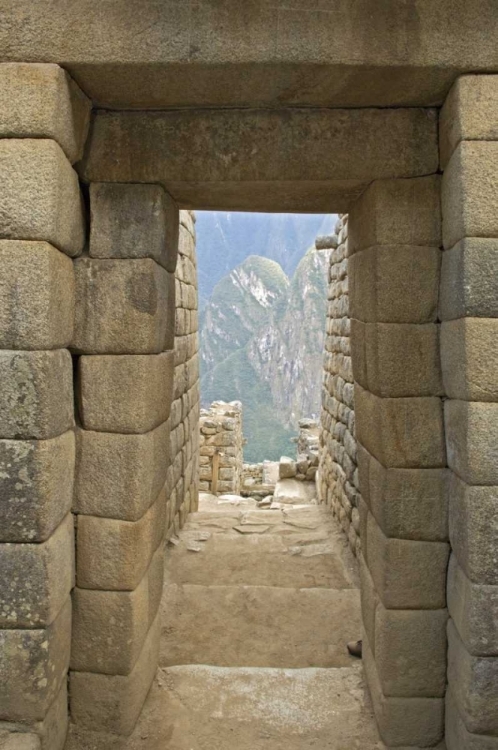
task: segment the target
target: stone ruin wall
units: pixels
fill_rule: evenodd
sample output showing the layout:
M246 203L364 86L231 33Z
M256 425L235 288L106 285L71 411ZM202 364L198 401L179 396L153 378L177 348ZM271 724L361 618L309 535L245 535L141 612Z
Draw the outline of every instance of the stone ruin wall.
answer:
M332 247L329 271L328 302L322 395L320 450L320 459L317 485L319 500L331 508L348 538L351 549L356 554L360 551L359 481L357 467L357 450L355 434L354 389L351 357L348 276L348 215L341 215L337 222L334 237L317 239L317 245Z
M188 514L197 510L199 485L199 425L200 401L197 273L196 252L195 213L180 210L179 250L175 276L175 294L176 306L174 351L175 355L175 364L170 424L170 465L168 469L167 484L170 501L166 523L166 538L177 532L183 525Z
M238 402L227 403L219 401L212 403L209 409L200 411L200 454L199 461L200 491L216 494L240 494L243 470L242 405Z

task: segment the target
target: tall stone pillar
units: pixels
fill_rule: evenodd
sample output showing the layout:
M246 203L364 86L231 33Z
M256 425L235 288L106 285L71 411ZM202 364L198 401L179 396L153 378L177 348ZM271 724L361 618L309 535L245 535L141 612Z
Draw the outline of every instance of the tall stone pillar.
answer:
M349 216L349 279L352 365L355 384L354 398L360 486L362 607L364 627L364 667L382 739L388 747L421 748L437 746L444 734L444 700L446 681L446 573L449 553L445 485L447 477L443 417L443 389L439 356L438 298L441 257L440 177L375 181L353 206Z
M0 738L10 746L61 750L67 733L67 681L71 636L71 591L74 580L74 537L71 511L75 453L72 362L68 349L73 337L74 305L74 278L72 258L82 252L84 241L84 219L77 175L72 166L81 156L89 122L90 103L63 70L55 65L23 64L0 64L0 548Z
M440 299L442 372L446 394L445 415L448 462L451 472L449 491L449 531L452 550L448 577L449 639L446 738L448 750L491 750L498 747L498 243L498 80L496 76L463 76L454 86L442 110L440 140L443 175L442 196L444 245Z
M159 608L163 578L163 541L171 497L165 488L170 458L170 410L173 394L175 313L175 271L178 249L179 215L177 207L160 185L102 183L90 185L90 239L88 256L75 260L76 306L73 352L80 354L77 365L77 462L74 509L77 516L77 554L70 684L71 717L77 727L125 735L132 732L153 679L158 661L160 627Z

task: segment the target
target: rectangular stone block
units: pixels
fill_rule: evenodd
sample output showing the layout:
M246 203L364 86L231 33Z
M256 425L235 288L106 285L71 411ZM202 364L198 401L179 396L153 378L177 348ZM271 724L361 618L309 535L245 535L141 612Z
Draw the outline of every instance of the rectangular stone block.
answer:
M71 714L74 722L83 728L121 735L129 735L133 730L155 675L159 658L160 618L159 612L150 628L140 655L130 675L108 675L74 671L70 673Z
M475 655L494 656L498 653L498 629L496 625L498 621L498 587L472 583L467 577L458 562L456 555L452 553L449 564L447 594L448 598L448 608L451 616L468 652Z
M368 248L356 254L349 259L350 305L350 317L367 322L400 323L424 323L435 322L437 318L441 252L437 247L422 247L406 245L387 245Z
M26 721L43 720L48 710L58 694L61 684L65 681L69 663L71 636L71 599L67 596L66 601L56 618L48 627L30 630L20 630L16 629L0 630L0 670L2 677L0 684L0 719L8 721Z
M90 258L152 258L170 273L175 272L179 243L179 211L174 201L160 184L117 184L92 182L90 186L90 205L91 211L90 234Z
M71 430L58 437L48 440L32 441L0 440L0 542L42 542L48 539L53 531L70 511L72 502L75 456L74 434Z
M145 433L153 429L168 419L173 395L174 355L172 351L157 355L83 356L79 358L79 396L80 414L83 427L88 430L129 434Z
M0 351L0 381L2 385L0 392L0 433L2 438L23 439L43 439L55 437L68 430L73 424L73 393L71 356L67 350L60 349L53 351L24 351L6 350Z
M163 489L154 503L140 520L133 522L82 515L78 517L77 536L77 585L81 588L115 591L134 591L147 571L151 559L163 538L165 516L168 499Z
M2 750L41 750L41 743L40 738L38 735L30 733L5 730L6 731L0 730L0 739Z
M87 257L75 260L76 301L75 330L72 346L76 351L86 353L119 354L141 354L158 353L174 347L175 306L174 277L149 257L138 260L95 260Z
M498 737L494 737L487 735L478 735L470 733L465 726L464 722L458 711L451 689L448 689L446 696L446 715L445 719L446 731L445 735L447 746L451 750L498 750Z
M83 149L88 131L92 104L66 72L56 64L20 63L1 63L0 68L0 99L2 103L0 119L0 138L29 138L52 139L60 145L72 164L83 157Z
M46 241L71 256L76 256L81 252L84 242L84 222L78 177L58 144L51 140L19 139L0 139L0 169L2 176L0 187L0 239Z
M39 544L18 544L6 543L0 545L0 568L2 572L2 578L0 582L0 598L2 605L0 612L0 628L13 629L25 628L29 629L46 627L52 623L64 604L74 583L74 533L72 517L69 513L47 541Z
M466 317L493 318L498 317L498 239L476 238L465 238L451 249L444 252L442 258L440 297L440 317L442 321Z
M484 403L455 400L447 400L444 406L448 464L461 479L470 485L498 485L498 464L496 460L496 446L498 442L498 403Z
M372 700L375 716L381 738L388 747L413 747L417 748L434 747L444 736L444 702L441 698L408 697L385 697L382 692L374 658L367 639L363 639L363 663L369 690Z
M350 209L348 227L348 248L350 256L360 250L378 245L441 246L440 178L437 174L432 176L410 179L376 180L366 189Z
M449 491L449 519L450 541L454 552L467 577L473 582L484 585L498 585L498 486L469 486L452 473Z
M477 734L493 735L498 738L498 658L473 656L467 652L451 619L448 624L448 679L453 699L468 731Z
M448 535L448 469L408 469L386 468L363 449L362 462L369 462L368 473L370 509L380 527L387 537L418 541L447 541Z
M498 141L498 75L463 75L456 80L445 102L440 115L440 159L442 168L445 168L453 152L461 141Z
M156 499L166 480L167 469L170 463L170 433L168 420L152 431L138 435L125 435L81 430L77 430L77 464L74 505L75 511L80 514L132 521L139 520Z
M375 660L381 688L384 696L413 698L418 697L427 698L438 697L443 698L446 690L446 652L447 648L446 627L448 616L447 610L388 610L379 602L375 614Z
M78 588L73 591L73 629L71 653L71 669L81 672L128 675L132 670L142 650L146 636L158 610L162 591L164 564L164 552L162 544L155 553L144 576L134 591L101 591Z
M450 398L474 401L498 401L498 349L496 345L498 334L498 319L490 318L464 318L441 323L441 359L445 391Z
M73 334L74 308L74 281L73 264L69 258L47 243L12 240L0 240L0 348L5 349L54 349L66 347L70 344ZM2 67L0 64L0 89Z
M405 398L380 398L355 384L355 409L356 437L369 452L386 467L401 468L434 468L444 466L446 462L443 429L443 414L441 398L433 397Z
M28 722L23 721L13 722L0 722L0 739L3 740L2 729L7 728L10 738L29 737L29 743L26 747L22 744L13 746L12 750L57 750L61 750L65 747L68 727L68 705L67 680L63 679L57 696L48 710L43 720ZM39 743L33 747L31 740L34 735Z
M462 141L456 148L443 175L442 192L443 220L443 241L445 249L449 249L465 237L498 237L498 191L496 187L498 180L498 142L486 141Z
M386 537L371 514L369 514L367 532L367 562L375 587L384 606L389 609L443 609L446 605L446 575L449 553L448 543L403 540Z
M375 590L375 587L362 553L358 557L361 588L361 605L363 626L367 636L368 642L372 644L372 650L375 654L375 633L376 611L379 602L379 598Z

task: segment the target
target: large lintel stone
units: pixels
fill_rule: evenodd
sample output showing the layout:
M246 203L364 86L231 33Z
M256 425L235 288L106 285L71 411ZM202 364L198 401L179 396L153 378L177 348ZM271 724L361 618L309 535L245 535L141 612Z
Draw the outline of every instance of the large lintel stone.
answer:
M55 141L42 139L2 139L0 143L0 169L2 176L0 184L0 239L47 241L70 256L76 256L82 251L85 235L82 205L77 174L73 169L60 147Z
M147 432L158 426L168 418L172 399L174 367L174 353L170 351L162 354L154 355L107 355L83 356L79 358L79 392L80 414L83 427L89 430L134 434Z
M63 69L57 65L44 63L16 63L0 63L0 138L40 138L53 139L61 146L71 163L78 161L82 156L90 121L91 102Z

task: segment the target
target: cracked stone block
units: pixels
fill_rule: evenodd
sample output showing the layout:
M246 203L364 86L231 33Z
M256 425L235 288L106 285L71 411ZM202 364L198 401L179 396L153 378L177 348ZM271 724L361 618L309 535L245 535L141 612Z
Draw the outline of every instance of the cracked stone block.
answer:
M367 524L367 564L378 594L384 606L389 609L443 609L446 605L446 575L449 552L449 544L441 542L413 541L387 538L369 512Z
M72 515L68 514L48 540L39 544L18 544L6 543L0 545L0 568L2 572L0 583L0 598L2 605L0 612L0 628L21 629L46 628L55 618L60 611L74 584L74 532Z
M483 402L488 401L498 401L498 353L496 345L498 334L498 319L490 318L462 318L462 319L443 322L441 326L441 359L445 391L449 398Z
M88 430L129 434L139 434L148 432L161 424L168 419L173 396L174 352L167 352L156 355L110 355L80 356L79 361L79 388L78 392L82 425Z
M14 240L0 240L0 348L5 349L54 349L67 347L70 343L73 335L74 305L74 280L73 265L70 258L45 242L33 242Z
M0 186L0 239L46 241L70 256L76 256L82 251L85 237L84 219L78 177L58 144L53 140L23 139L7 139L0 140L0 168L2 175Z
M175 309L175 285L174 275L169 273L151 258L136 260L97 260L90 258L80 258L75 261L76 301L75 332L71 348L83 353L122 354L141 354L158 353L174 347Z
M16 629L0 630L0 669L2 676L0 687L0 720L23 721L43 720L59 692L60 686L65 679L69 664L71 636L71 599L67 596L63 608L51 624L46 628L23 630Z
M152 431L138 435L129 435L81 430L77 430L77 464L74 506L77 513L87 515L134 521L139 520L156 499L166 480L167 470L170 463L170 429L168 420Z
M436 610L388 610L379 602L375 612L375 660L380 683L384 696L405 697L444 697L446 686L446 655L447 647L446 628L448 613L446 609Z
M75 446L74 433L69 431L53 439L36 441L0 440L0 542L44 542L69 512L72 504L75 455Z
M441 167L445 169L455 149L461 141L498 141L498 75L463 75L457 79L446 99L440 115L440 147Z
M90 258L152 258L171 273L175 272L179 243L179 212L175 202L161 186L156 184L127 184L99 183L91 182L90 189L91 223L90 236Z
M97 589L112 591L133 591L138 586L148 567L153 554L161 542L164 534L164 528L168 499L163 489L154 503L140 520L134 522L81 515L78 517L77 538L77 584L80 588Z
M66 349L50 351L0 351L0 379L2 386L0 393L0 413L1 437L16 439L40 439L51 438L61 434L73 426L73 393L71 356Z
M498 193L496 186L498 175L498 142L486 141L462 141L456 148L443 175L442 192L443 218L443 242L445 249L449 249L465 237L498 237Z
M128 675L132 670L141 652L145 639L159 608L162 590L164 570L164 553L161 547L155 552L148 569L135 591L101 591L77 588L73 591L73 632L71 654L71 669L82 672Z
M376 180L366 189L350 210L348 226L348 247L350 255L360 250L378 245L392 245L441 246L440 176L433 176L409 179Z
M2 102L0 120L0 138L40 138L53 139L60 145L70 162L74 163L82 158L84 146L89 127L92 103L62 67L48 63L17 63L1 63L0 68L0 102Z
M131 734L140 714L141 709L154 678L158 664L161 627L160 614L158 613L150 629L139 657L130 675L108 675L74 671L70 672L71 711L73 720L81 727L86 727L95 731L103 731L120 735L127 735Z

